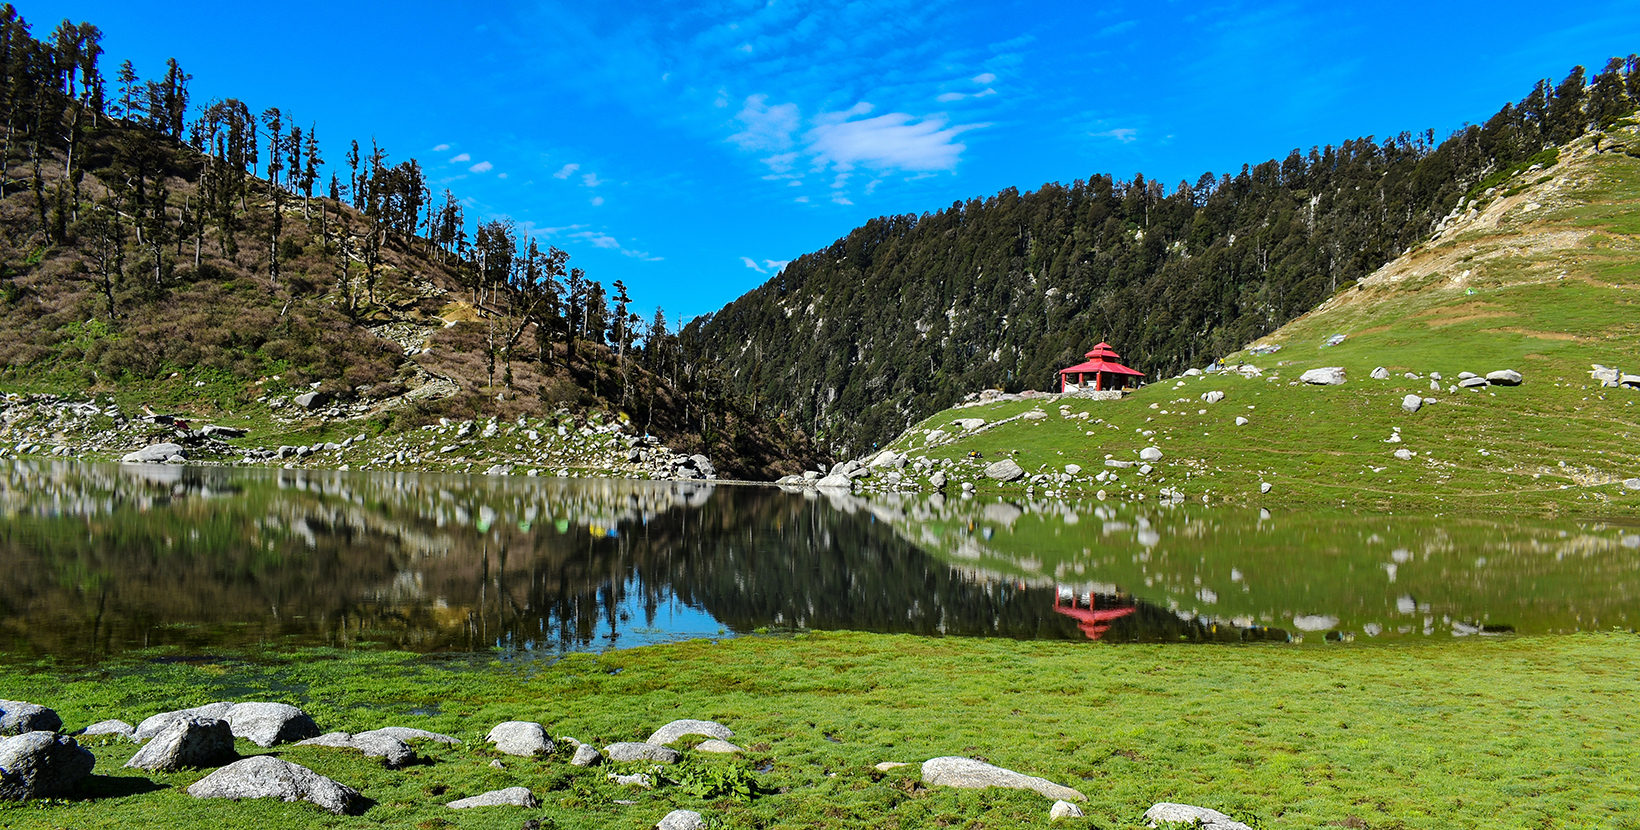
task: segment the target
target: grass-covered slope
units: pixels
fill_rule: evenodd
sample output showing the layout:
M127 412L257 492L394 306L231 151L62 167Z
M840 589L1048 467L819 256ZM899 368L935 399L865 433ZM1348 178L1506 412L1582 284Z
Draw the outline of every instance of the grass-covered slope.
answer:
M1640 131L1631 126L1574 141L1544 163L1509 172L1463 202L1433 238L1254 345L1283 347L1271 355L1245 350L1223 356L1223 366L1255 365L1263 375L1221 372L1156 382L1119 401L1027 399L945 410L904 433L891 448L946 462L952 489L966 479L985 487L1156 497L1165 489L1195 499L1265 505L1328 504L1350 508L1634 513L1640 496L1620 482L1639 475L1640 389L1604 387L1589 375L1593 363L1640 374L1640 320L1635 294L1640 285ZM1452 390L1460 372L1485 373L1512 368L1525 377L1518 386ZM982 477L983 464L1009 453L1032 476L1003 486ZM1147 445L1165 454L1150 473L1105 467L1106 458L1133 462ZM1306 369L1342 366L1348 381L1336 387L1298 383ZM1022 419L972 432L953 425L957 419L1001 420L1042 408L1048 418ZM1435 399L1412 414L1400 405L1408 393ZM930 446L927 435L938 428L951 436ZM1063 481L1065 464L1081 465L1080 474ZM1120 477L1114 482L1093 479L1106 469ZM912 475L907 480L926 489L928 475ZM1388 380L1370 377L1378 366L1389 370ZM1346 337L1338 346L1321 345L1338 333ZM1221 402L1204 401L1210 391L1225 393Z

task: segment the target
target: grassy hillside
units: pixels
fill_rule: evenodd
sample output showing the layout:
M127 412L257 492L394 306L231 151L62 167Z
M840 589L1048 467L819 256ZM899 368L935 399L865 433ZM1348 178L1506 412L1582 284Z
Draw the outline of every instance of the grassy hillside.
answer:
M984 489L1104 492L1111 498L1158 498L1165 489L1188 499L1261 505L1327 505L1378 510L1517 511L1634 515L1640 494L1621 483L1640 474L1640 389L1604 387L1589 374L1594 363L1640 374L1636 289L1640 287L1640 132L1632 124L1570 142L1559 153L1494 177L1463 200L1433 238L1251 346L1281 346L1271 355L1244 349L1222 357L1224 367L1255 366L1262 374L1221 372L1152 383L1120 401L1098 402L1075 398L1008 401L941 411L900 436L890 448L943 463L953 492L966 480ZM1454 389L1459 372L1487 373L1504 368L1523 374L1521 386ZM983 465L1007 455L1032 476L1003 486L982 476ZM1348 381L1335 387L1299 383L1304 370L1342 366ZM889 485L880 473L861 480L862 489L931 486L914 463L901 485ZM956 419L1004 420L1035 409L1047 414L966 433ZM1139 473L1138 452L1153 445L1165 455L1147 475ZM1407 394L1434 399L1413 414L1401 408ZM1137 462L1133 468L1107 468L1106 459ZM951 436L929 446L931 429ZM1369 376L1378 366L1389 370L1388 380ZM1093 478L1106 470L1120 477L1113 482ZM1078 475L1063 475L1067 463L1083 467ZM1213 390L1225 394L1216 404L1203 400ZM1340 333L1342 344L1322 346Z

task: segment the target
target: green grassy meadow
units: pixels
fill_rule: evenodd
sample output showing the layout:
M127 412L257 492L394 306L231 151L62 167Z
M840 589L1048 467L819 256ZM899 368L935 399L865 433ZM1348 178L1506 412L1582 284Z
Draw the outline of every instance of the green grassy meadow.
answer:
M690 642L537 663L441 660L397 653L314 651L186 660L162 653L88 668L16 664L0 669L7 695L52 705L72 729L112 715L134 721L162 709L225 698L284 700L304 707L324 729L357 731L395 723L450 733L466 741L459 747L420 746L429 762L394 772L347 750L277 746L276 754L357 788L376 803L360 817L334 817L307 804L200 802L183 791L204 772L151 774L119 767L136 749L119 739L94 739L98 770L75 798L0 806L0 827L324 827L517 828L528 817L559 828L648 827L674 807L700 810L714 826L763 828L1030 827L1044 826L1050 801L1028 792L926 789L915 763L943 754L971 756L1072 786L1088 795L1087 817L1055 826L1131 829L1154 801L1178 801L1218 808L1261 828L1631 828L1640 827L1640 742L1634 741L1633 701L1640 698L1640 645L1630 633L1456 641L1421 645L1110 646L832 633ZM684 762L660 773L674 781L649 791L615 787L604 775L642 766L574 768L563 752L535 761L496 755L481 740L490 725L508 719L539 720L551 733L599 743L642 739L660 724L681 717L710 718L730 725L747 754L731 760L686 751ZM507 786L531 787L543 806L449 811L447 801ZM756 795L729 794L723 783L749 780ZM883 760L912 763L882 774L872 767ZM266 751L241 741L241 753Z

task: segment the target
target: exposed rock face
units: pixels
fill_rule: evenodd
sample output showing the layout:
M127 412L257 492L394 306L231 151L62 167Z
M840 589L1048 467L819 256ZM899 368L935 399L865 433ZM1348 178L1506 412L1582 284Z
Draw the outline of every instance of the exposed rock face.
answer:
M722 740L733 737L734 733L727 727L719 723L707 720L681 719L669 723L657 730L645 742L660 745L672 744L684 736L695 735Z
M1025 475L1025 471L1015 462L1011 459L1003 459L987 465L984 472L987 477L1004 482L1011 482L1017 480Z
M380 730L354 734L335 732L300 741L297 745L314 745L359 750L367 756L382 758L388 768L397 769L415 761L415 752L407 743Z
M62 721L55 711L46 707L22 701L0 700L0 735L18 735L36 731L55 732L61 729Z
M121 457L121 463L164 463L173 456L186 457L186 451L180 444L166 442L153 444L129 453Z
M1305 383L1316 385L1340 385L1346 383L1346 374L1343 367L1324 367L1309 370L1301 374L1299 380Z
M618 742L604 747L604 753L611 761L638 761L645 760L668 764L676 762L680 756L676 750L646 742Z
M540 723L531 722L510 721L499 724L490 731L486 740L495 744L497 750L506 754L527 757L542 753L550 753L555 746Z
M527 787L518 786L487 792L477 796L450 802L447 806L453 809L463 809L479 807L506 806L514 806L528 808L538 807L539 803Z
M89 775L95 764L95 758L91 752L79 746L73 738L48 731L33 731L0 740L0 800L23 800L67 794L79 781Z
M706 824L700 813L694 811L678 809L669 813L654 826L659 830L705 830Z
M173 771L185 768L209 768L232 762L238 757L234 747L234 737L228 723L223 720L199 717L176 719L147 743L126 763L125 767L155 771Z
M1164 802L1153 805L1145 814L1144 818L1150 827L1156 827L1159 823L1196 824L1203 830L1252 830L1246 824L1236 821L1227 815L1211 809L1182 804Z
M922 766L922 781L929 786L946 786L968 789L982 789L992 787L1030 790L1050 798L1071 801L1087 801L1086 797L1078 791L1041 778L1026 775L972 759L947 755L925 761Z
M139 742L148 740L159 734L174 721L187 718L225 719L226 715L235 705L231 702L219 702L197 707L160 713L143 720L136 728L134 737Z
M1487 374L1485 378L1490 384L1504 386L1516 386L1520 385L1523 379L1522 375L1516 371L1507 369L1492 372Z
M315 737L322 732L309 716L296 707L287 704L271 702L246 702L234 705L227 713L225 717L235 737L244 738L263 747Z
M319 775L304 767L265 755L246 758L215 771L187 788L187 792L197 798L224 798L231 799L276 798L288 802L305 800L337 815L361 813L367 804L356 790Z

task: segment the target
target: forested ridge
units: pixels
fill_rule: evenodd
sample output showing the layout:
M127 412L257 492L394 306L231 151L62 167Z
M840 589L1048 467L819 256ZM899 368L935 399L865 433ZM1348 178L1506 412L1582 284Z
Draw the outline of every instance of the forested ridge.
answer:
M633 312L634 300L620 280L607 287L570 263L569 253L525 235L507 218L472 221L449 189L437 194L415 159L396 161L374 141L349 143L340 165L326 165L317 126L276 105L259 109L233 97L201 104L190 99L191 76L173 58L156 79L144 80L128 60L107 78L98 26L66 20L42 38L11 4L0 4L0 328L0 380L17 389L96 395L140 387L157 402L181 402L200 417L249 408L279 390L317 389L340 400L392 399L432 376L451 383L457 391L390 411L388 424L402 429L445 416L506 418L558 409L619 411L679 450L708 453L729 476L754 477L793 472L812 455L800 431L758 421L680 339L659 309L647 322Z
M768 282L687 328L683 336L719 367L742 397L800 424L841 454L856 454L888 441L906 427L982 388L1055 389L1057 370L1079 361L1090 346L1105 339L1151 379L1210 362L1302 314L1423 240L1459 203L1481 195L1509 171L1532 163L1553 164L1553 147L1629 116L1640 102L1640 58L1613 59L1591 80L1580 66L1559 83L1540 79L1522 101L1505 105L1483 124L1468 125L1437 143L1432 130L1378 141L1369 136L1243 167L1236 175L1206 173L1170 188L1138 174L1128 181L1102 174L1021 194L1012 188L932 213L875 218L823 250L797 258Z

